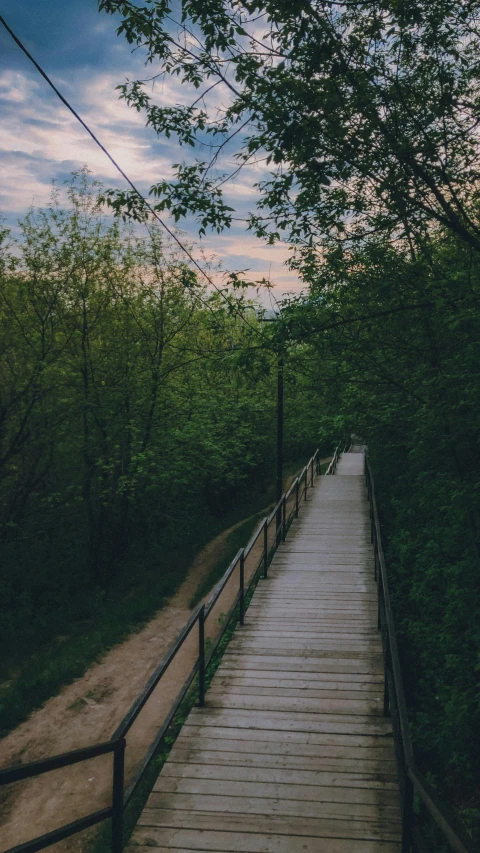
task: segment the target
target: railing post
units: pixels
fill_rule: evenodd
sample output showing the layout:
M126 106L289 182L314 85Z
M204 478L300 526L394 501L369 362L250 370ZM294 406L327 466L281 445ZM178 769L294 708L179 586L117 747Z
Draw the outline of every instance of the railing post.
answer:
M383 584L382 575L380 571L378 583L378 609L377 626L377 630L380 630L382 626L381 615L381 606L383 591Z
M295 490L295 517L298 518L299 512L299 489L300 487L299 478L297 475Z
M311 479L310 484L313 489L314 481L314 461L312 458L311 471Z
M285 543L286 535L286 498L285 494L284 494L282 502L282 539Z
M240 625L244 626L244 611L245 607L244 584L244 555L245 553L243 549L240 556L240 587L239 610L239 621Z
M389 630L387 625L384 635L384 646L383 650L384 652L384 685L383 708L383 713L384 717L390 716L390 703L388 681L388 669L391 661L390 652Z
M268 567L268 519L265 519L264 528L264 553L263 557L264 561L264 579L268 578L267 577Z
M407 768L405 765L404 770L403 801L402 806L402 832L401 853L411 853L412 848L413 828L414 815L413 806L413 785L409 777Z
M124 793L124 774L125 754L126 740L122 736L115 744L113 756L113 781L112 804L112 853L122 853L123 847L123 815Z
M198 699L200 707L204 707L205 703L205 605L203 605L199 612L198 618L199 632L199 695Z
M307 498L307 483L308 479L307 468L308 466L305 467L304 484L304 499L306 502Z

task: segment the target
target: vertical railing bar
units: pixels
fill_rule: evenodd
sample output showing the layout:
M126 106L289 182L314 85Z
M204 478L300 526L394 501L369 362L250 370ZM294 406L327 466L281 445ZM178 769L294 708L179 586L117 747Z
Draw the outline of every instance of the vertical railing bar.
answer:
M263 575L265 580L267 578L268 566L268 518L266 518L264 525L264 573Z
M299 512L299 489L300 483L299 478L298 476L296 480L295 497L295 517L298 518Z
M390 664L390 645L388 631L388 625L386 628L384 655L384 685L383 708L383 713L384 717L390 716L390 704L388 682L388 671Z
M203 605L199 612L198 618L199 630L199 661L198 665L199 673L199 692L198 701L200 707L204 707L205 703L205 605Z
M123 736L115 743L113 761L113 779L112 802L112 828L111 845L112 853L122 853L123 845L123 818L124 796L124 783L125 753L126 741Z
M286 536L286 497L284 493L282 504L282 538L283 542L285 542Z
M378 583L378 604L377 625L377 629L380 630L381 628L381 608L383 597L383 582L381 572Z
M244 623L245 597L244 580L245 551L243 549L240 556L240 586L239 609L239 622L242 627Z
M413 798L414 792L413 785L408 774L406 766L404 769L404 786L402 808L402 830L401 853L411 853L414 815L413 808Z

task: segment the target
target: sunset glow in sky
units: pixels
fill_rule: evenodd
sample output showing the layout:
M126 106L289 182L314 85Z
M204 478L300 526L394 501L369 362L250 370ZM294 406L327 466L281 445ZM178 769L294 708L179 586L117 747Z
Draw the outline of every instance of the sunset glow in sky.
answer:
M120 101L114 87L125 80L152 75L151 65L146 72L141 51L133 52L123 37L116 37L116 19L98 12L95 0L5 0L1 8L5 19L65 96L143 193L147 194L151 184L171 175L171 164L193 155L172 140L158 139L152 130L145 127L145 118ZM47 204L53 178L60 187L73 171L86 165L97 179L110 187L124 187L123 179L81 126L62 104L4 29L0 27L0 158L2 179L0 183L0 212L12 226L32 205L41 206ZM242 223L234 223L234 228L220 235L210 233L202 239L203 251L209 256L214 254L226 269L249 269L250 278L270 277L278 293L300 289L297 279L282 263L290 255L286 245L267 246L245 230ZM235 216L242 220L252 207L256 194L252 186L262 175L260 166L242 172L228 188L227 201L235 210ZM155 85L155 97L158 104L188 103L190 95L179 81L168 79ZM190 239L199 240L194 220L179 223ZM194 152L193 156L208 157L205 153Z

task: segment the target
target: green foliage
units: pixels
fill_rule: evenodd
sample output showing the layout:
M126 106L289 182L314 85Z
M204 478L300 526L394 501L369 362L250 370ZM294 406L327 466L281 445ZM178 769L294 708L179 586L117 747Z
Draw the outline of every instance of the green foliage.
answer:
M175 164L173 182L160 181L151 188L159 210L169 209L175 218L196 214L202 234L208 226L217 230L230 225L232 212L222 196L225 182L258 159L271 169L256 185L256 209L251 212L249 226L270 243L285 237L299 246L299 262L305 269L313 252L323 245L351 244L369 234L405 235L413 228L423 234L429 226L446 227L478 251L480 232L475 214L479 175L478 130L479 4L423 0L417 3L369 0L341 4L333 0L312 3L271 0L267 3L226 0L180 0L174 11L162 0L137 5L125 0L99 0L99 10L122 17L117 32L142 49L147 63L155 64L156 74L166 74L186 85L192 102L173 107L156 102L148 90L148 80L130 80L119 86L120 97L143 114L155 134L175 137L181 147L212 148L212 159ZM111 198L119 209L135 209L139 202L129 193ZM226 147L236 160L234 172L222 170L221 155Z
M478 366L480 358L480 263L477 254L445 234L440 238L432 236L412 254L400 242L395 246L376 239L349 253L333 253L319 262L311 283L310 298L293 301L283 310L283 339L300 341L304 370L309 362L312 387L323 388L322 429L331 434L357 433L366 440L371 450L384 529L391 588L416 753L421 768L429 773L441 793L450 799L478 837L480 827L475 817L480 795L478 756L480 752L480 717L478 700L480 587L479 583L480 553L479 453L480 393Z
M241 547L247 544L251 535L253 534L260 520L265 516L263 512L247 519L228 535L225 545L226 545L225 553L216 563L199 585L190 603L191 609L204 598L222 576Z
M236 296L211 294L199 285L194 274L152 227L141 237L130 227L104 220L99 202L102 190L83 173L74 175L69 191L69 208L62 209L54 193L50 210L31 211L22 223L20 239L14 241L3 231L0 271L0 520L2 611L0 615L2 729L10 728L136 626L143 624L178 586L194 553L219 531L266 505L274 468L275 434L276 357L267 334L260 338L255 306L242 302L250 324L238 317ZM315 424L297 429L308 390L291 375L286 387L286 452L291 456L311 452L317 437Z

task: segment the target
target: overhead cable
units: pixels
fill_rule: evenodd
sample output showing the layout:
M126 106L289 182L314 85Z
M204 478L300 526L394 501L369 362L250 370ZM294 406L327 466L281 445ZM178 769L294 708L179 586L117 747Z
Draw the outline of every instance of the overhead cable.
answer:
M154 207L148 202L125 172L90 128L59 90L44 70L27 49L8 24L0 14L0 22L4 27L18 46L32 63L57 96L83 127L99 147L157 221L186 255L197 270L220 295L230 307L231 302L204 269L199 264L189 250L162 218L158 214ZM237 306L236 311L243 321L247 325L260 337L264 337L262 333L254 326L247 319Z

